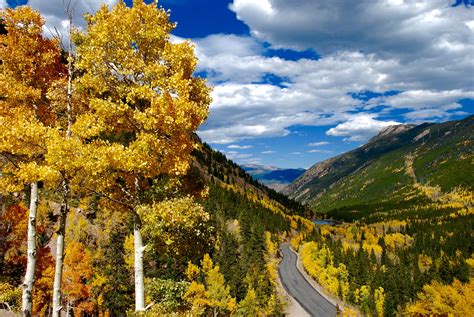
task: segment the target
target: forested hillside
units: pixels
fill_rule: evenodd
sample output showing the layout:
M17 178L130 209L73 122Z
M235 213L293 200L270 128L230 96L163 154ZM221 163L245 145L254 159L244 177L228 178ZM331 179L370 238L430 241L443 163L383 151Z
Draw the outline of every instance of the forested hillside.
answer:
M474 308L472 294L474 285L472 276L474 261L473 229L474 221L474 116L463 120L436 124L425 124L376 137L361 148L319 164L312 168L313 174L304 176L292 185L304 184L295 191L293 196L309 202L317 217L330 218L338 221L336 225L321 225L313 236L307 236L304 243L294 242L295 247L299 247L306 270L331 293L357 306L363 314L380 316L411 315L444 315L463 316L472 315Z
M415 183L428 184L433 187L440 186L442 191L448 192L459 186L463 188L472 190L474 185L474 173L472 167L472 160L474 145L474 115L459 121L454 121L437 124L423 124L405 129L399 129L387 134L382 133L364 145L354 150L316 164L284 190L289 196L309 205L317 212L322 212L339 207L382 202L398 201L412 191Z
M155 316L282 315L282 301L276 289L278 243L291 229L296 230L308 221L297 215L305 213L301 205L256 182L234 163L199 140L194 133L207 117L211 91L204 79L193 76L197 61L191 43L171 43L169 33L175 26L164 9L136 0L131 8L120 2L112 8L104 6L93 15L86 17L86 30L75 30L69 10L68 50L63 52L58 38L46 38L43 34L44 19L27 5L1 11L1 20L6 30L1 34L0 161L1 166L0 259L0 301L23 315L59 316L65 313L76 316L123 316L134 313Z
M194 198L204 209L192 205L193 198L188 198L170 206L182 219L168 219L165 214L148 219L150 226L145 236L150 239L149 250L144 255L147 302L156 304L150 310L151 314L183 313L192 310L199 315L216 309L223 314L234 313L245 316L267 313L279 315L282 311L282 303L276 291L276 254L281 236L290 231L291 221L296 230L301 219L292 216L305 210L298 204L256 182L237 165L195 138L199 147L194 151L194 164L186 176L172 181L179 182L180 186L171 185L168 177L159 176L143 196L160 195L164 201L176 201L184 194L193 194ZM88 199L87 203L76 201L68 222L66 247L64 296L74 310L92 313L97 311L120 315L133 308L133 242L131 234L133 230L133 219L127 214L101 208L103 202L96 196ZM26 206L30 196L26 195L2 196L2 279L6 294L4 299L14 305L19 305L20 289L13 287L20 284L24 273L26 232ZM57 210L53 200L55 194L41 189L40 195L52 198L41 202L39 206L38 227L39 238L38 261L42 265L37 273L37 283L33 303L35 312L47 312L50 304L53 266L52 239ZM210 268L201 268L199 275L191 279L187 277L189 261L201 267L205 254L211 256L205 261ZM200 287L217 293L213 296L198 292ZM179 221L176 225L169 221Z

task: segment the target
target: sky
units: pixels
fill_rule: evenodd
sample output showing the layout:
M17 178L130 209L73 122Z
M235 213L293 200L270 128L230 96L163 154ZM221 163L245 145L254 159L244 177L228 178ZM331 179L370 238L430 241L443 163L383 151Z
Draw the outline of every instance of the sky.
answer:
M239 164L257 164L291 168L301 167L307 168L320 161L360 146L386 126L404 123L439 122L463 118L474 113L474 0L331 0L160 0L159 5L171 10L171 20L178 23L172 34L172 40L177 42L189 39L196 43L196 51L199 61L195 75L205 77L213 90L208 121L198 130L201 138ZM54 27L64 31L66 24L61 0L0 0L0 7L28 4L41 11L46 20L45 34ZM85 27L81 14L95 11L102 4L113 5L117 0L77 0L75 24ZM126 0L127 5L132 5L132 0Z

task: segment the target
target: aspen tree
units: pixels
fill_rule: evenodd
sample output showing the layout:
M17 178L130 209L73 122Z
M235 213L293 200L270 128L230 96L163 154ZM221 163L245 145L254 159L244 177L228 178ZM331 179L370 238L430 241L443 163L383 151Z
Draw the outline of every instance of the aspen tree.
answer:
M3 191L11 192L20 189L19 184L25 182L30 183L31 189L27 241L27 266L23 285L22 306L22 314L30 317L32 310L32 294L36 261L36 216L38 200L38 180L44 180L46 171L41 165L44 159L47 131L49 127L54 126L57 115L48 105L47 92L53 82L64 76L64 67L61 63L59 44L56 40L44 38L42 34L43 19L38 12L33 10L29 7L19 7L15 9L7 9L1 12L1 18L7 33L0 36L0 57L1 61L0 88L0 150L2 157L2 171L0 183Z
M61 173L62 178L61 185L61 199L59 219L59 223L57 232L56 255L55 271L53 287L53 317L59 316L61 308L61 287L64 258L66 224L67 216L69 209L68 200L71 192L69 175L66 174L62 168ZM73 17L73 8L70 1L64 10L68 18L68 57L67 78L66 111L66 128L65 137L67 143L71 137L71 131L73 120L73 111L72 94L73 89L72 85L73 81L73 65L72 30L73 25L72 21Z
M88 96L89 111L78 117L73 126L73 132L95 144L96 156L92 159L99 165L95 172L97 181L90 184L95 192L116 202L118 207L128 209L134 217L135 312L145 311L143 254L145 249L141 234L142 220L138 213L139 208L150 203L143 200L142 193L156 176L166 174L175 176L184 174L188 169L191 151L194 147L192 135L206 118L210 101L210 91L204 80L192 76L197 62L191 43L174 44L170 40L170 33L176 25L169 21L169 13L157 7L157 2L147 5L141 0L137 0L129 9L122 0L111 10L104 5L95 15L86 17L87 31L76 38L77 51L76 66L83 74L78 80L79 88Z

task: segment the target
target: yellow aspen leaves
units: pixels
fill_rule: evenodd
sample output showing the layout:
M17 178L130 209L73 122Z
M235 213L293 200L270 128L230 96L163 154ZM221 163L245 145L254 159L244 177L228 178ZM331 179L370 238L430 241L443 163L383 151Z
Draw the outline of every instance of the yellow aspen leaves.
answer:
M224 314L231 314L236 308L236 299L230 296L230 288L225 283L224 276L219 271L219 266L214 264L212 260L208 254L205 254L203 259L201 262L201 269L189 262L188 268L186 273L188 278L197 279L199 275L204 283L199 283L195 280L193 280L183 298L191 304L192 306L191 312L195 314L202 314L206 312L212 312L213 315Z
M451 285L444 285L437 281L435 281L430 284L423 286L423 291L418 294L418 301L408 305L406 309L406 314L410 316L472 316L474 312L474 298L472 295L474 292L474 280L471 278L468 283L462 284L459 280L455 280Z

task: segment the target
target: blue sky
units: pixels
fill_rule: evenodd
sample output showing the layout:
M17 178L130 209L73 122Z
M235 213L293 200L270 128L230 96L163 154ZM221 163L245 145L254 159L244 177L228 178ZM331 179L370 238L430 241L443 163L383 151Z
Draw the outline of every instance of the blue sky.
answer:
M201 138L240 164L253 163L283 167L309 167L319 161L360 146L384 127L393 124L460 119L474 113L474 15L473 0L362 0L355 2L340 0L288 0L163 0L158 3L171 11L171 19L179 23L173 34L173 42L190 39L196 43L196 53L200 61L195 74L206 77L214 89L209 118L199 131ZM29 0L28 4L42 11L49 27L63 28L62 0ZM82 13L96 10L101 3L114 4L116 0L78 0L77 12ZM0 6L23 4L27 1L0 0ZM76 24L80 26L84 25L79 13Z

